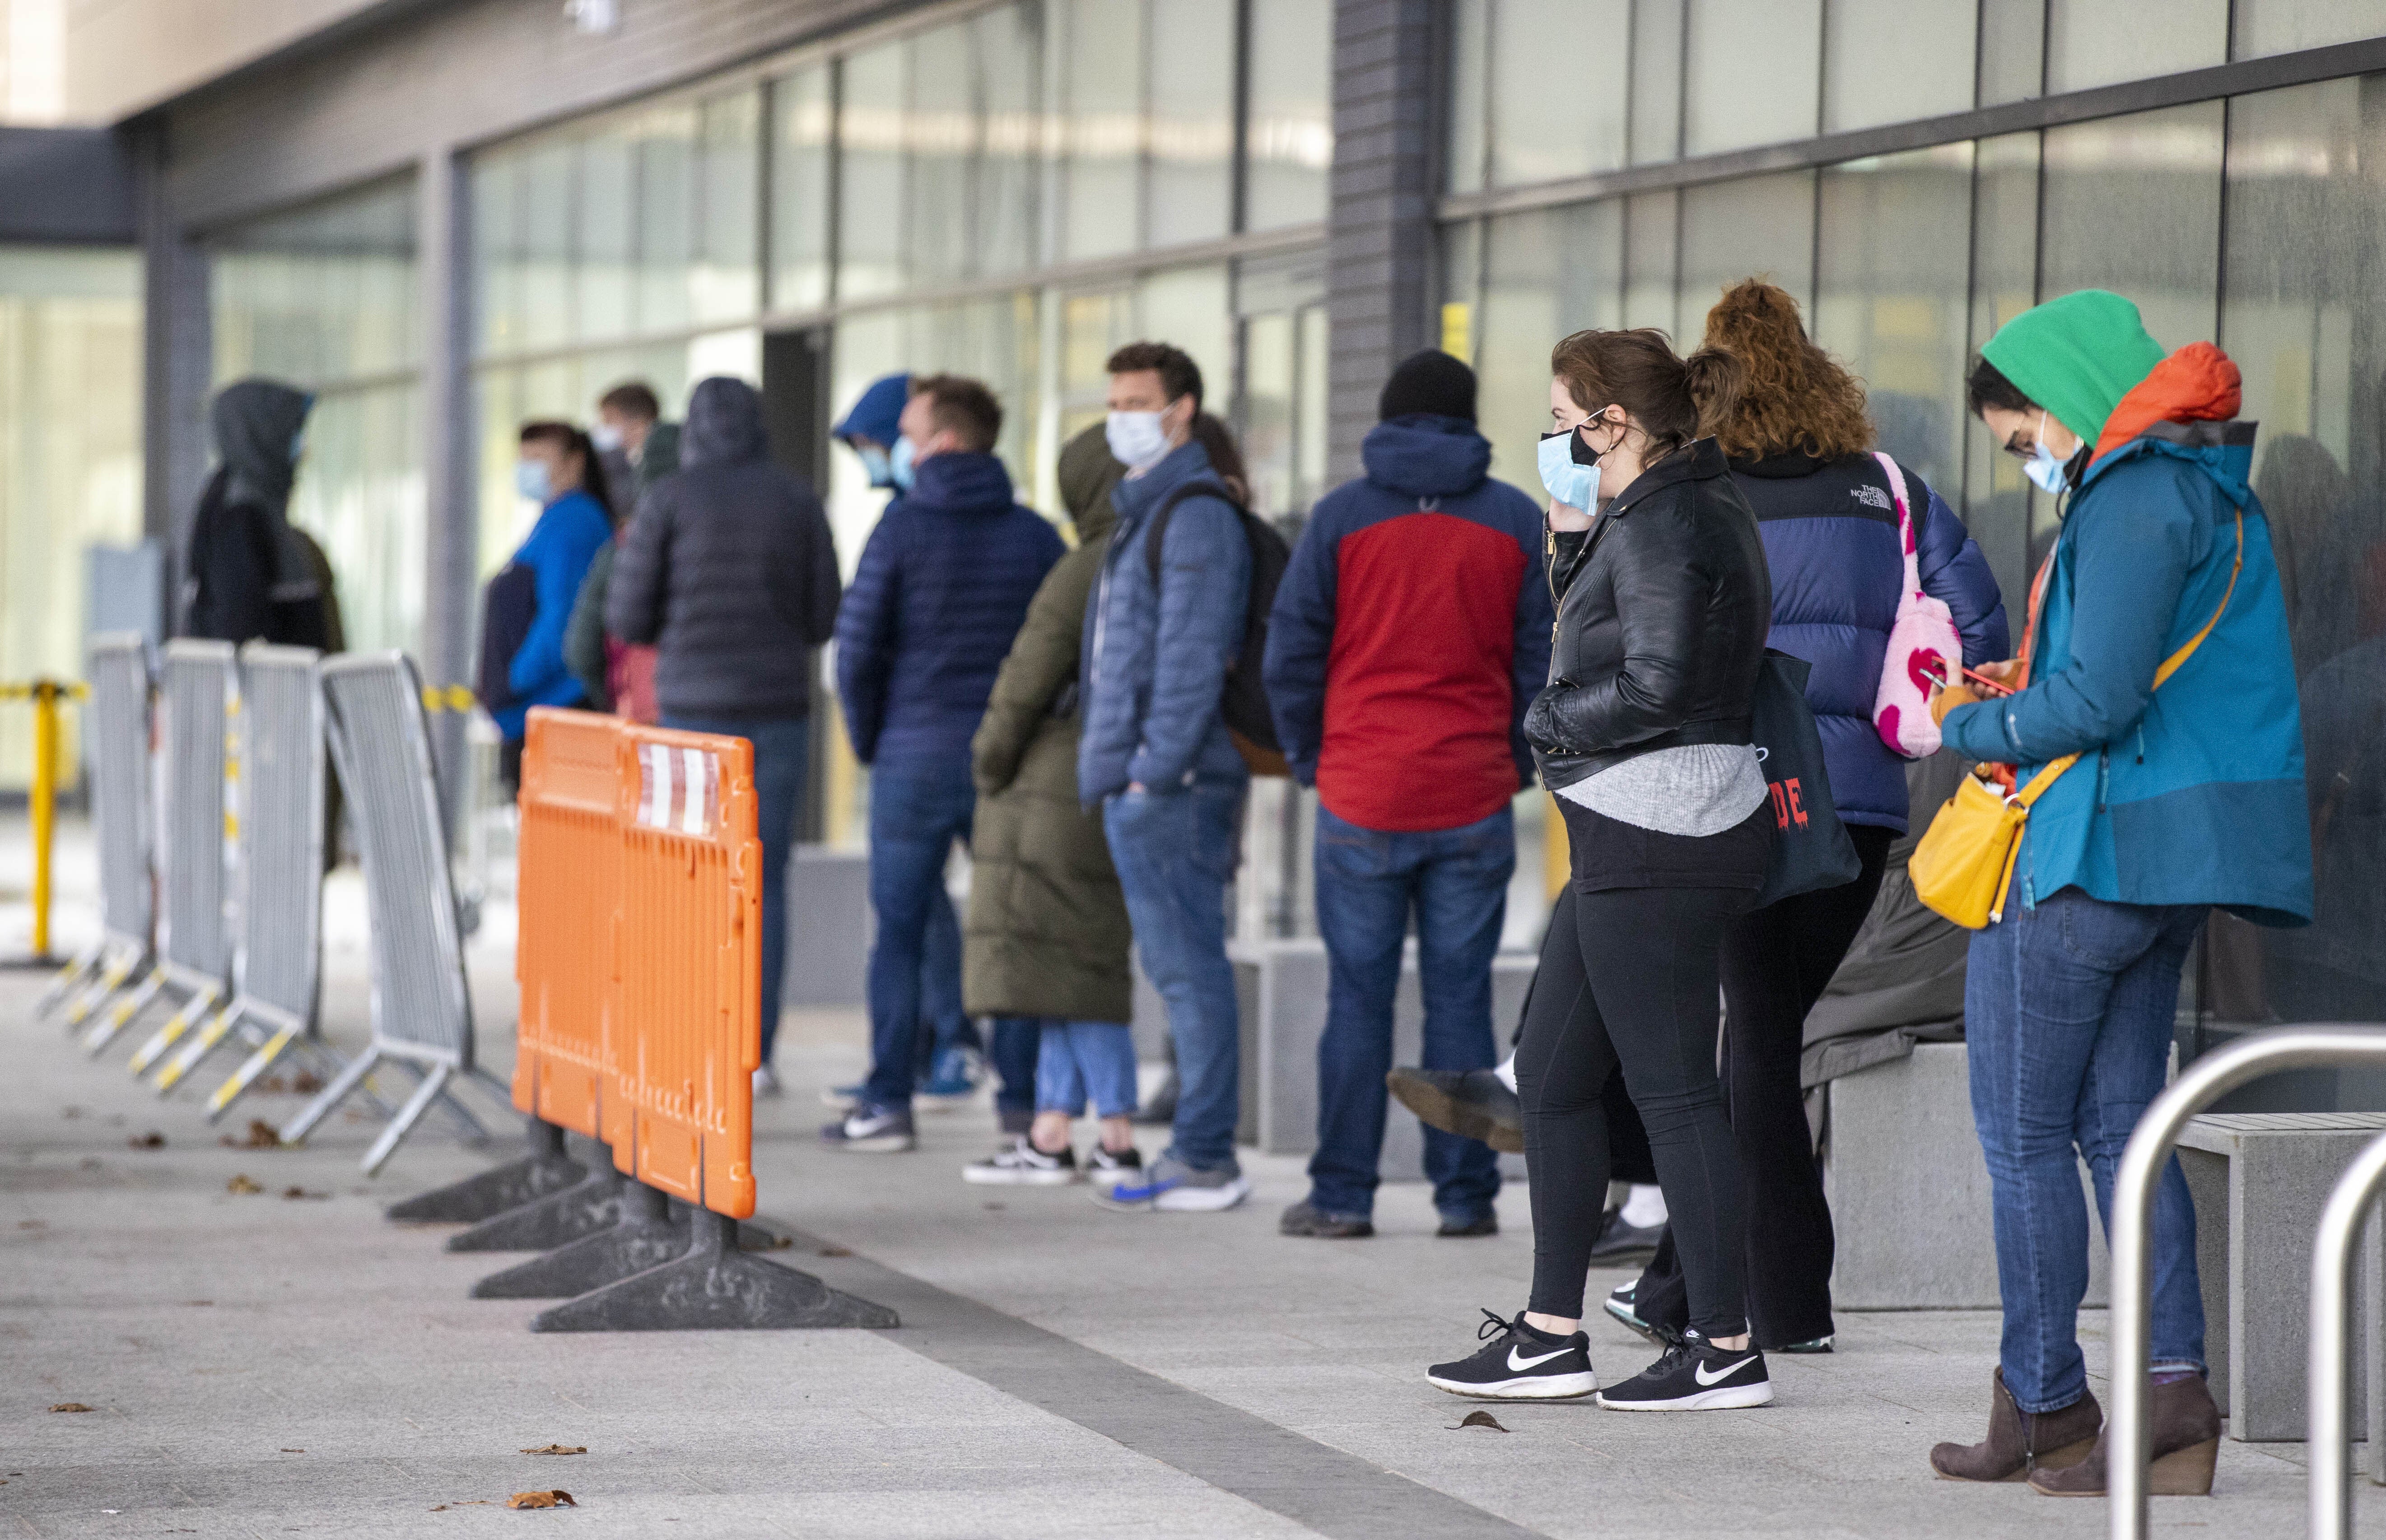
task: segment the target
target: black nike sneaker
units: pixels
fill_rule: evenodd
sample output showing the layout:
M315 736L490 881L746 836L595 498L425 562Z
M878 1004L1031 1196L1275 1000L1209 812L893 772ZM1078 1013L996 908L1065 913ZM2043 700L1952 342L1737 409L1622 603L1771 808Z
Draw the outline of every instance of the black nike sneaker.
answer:
M1599 1386L1589 1358L1587 1334L1581 1332L1563 1338L1542 1333L1526 1324L1523 1311L1512 1321L1486 1309L1477 1336L1488 1344L1468 1358L1432 1366L1428 1371L1429 1383L1453 1394L1480 1398L1509 1400L1576 1399L1593 1394Z
M1658 1360L1635 1378L1599 1394L1598 1404L1611 1410L1650 1411L1744 1409L1768 1405L1775 1399L1762 1352L1752 1346L1728 1351L1715 1347L1693 1332L1685 1333L1684 1340L1669 1346Z

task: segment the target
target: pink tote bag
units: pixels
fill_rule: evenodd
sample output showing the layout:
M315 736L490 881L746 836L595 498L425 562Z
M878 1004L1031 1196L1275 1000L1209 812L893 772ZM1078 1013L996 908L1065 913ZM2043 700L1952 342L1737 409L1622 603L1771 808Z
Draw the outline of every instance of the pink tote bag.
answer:
M1919 759L1938 751L1942 738L1928 707L1933 687L1960 678L1963 644L1947 603L1923 593L1919 579L1916 538L1904 480L1896 463L1885 453L1874 452L1889 481L1898 513L1903 558L1903 585L1897 615L1885 653L1873 714L1876 730L1886 745L1906 758Z

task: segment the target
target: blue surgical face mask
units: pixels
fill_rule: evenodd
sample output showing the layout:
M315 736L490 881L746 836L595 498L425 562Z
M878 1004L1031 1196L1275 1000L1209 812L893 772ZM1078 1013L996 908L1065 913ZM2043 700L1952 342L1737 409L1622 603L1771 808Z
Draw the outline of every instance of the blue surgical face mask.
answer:
M913 489L915 481L916 451L912 443L908 437L898 437L888 461L888 473L893 485L901 492L907 494Z
M518 460L515 472L515 483L518 494L523 498L544 506L551 500L551 489L548 469L545 461L528 458Z
M2068 460L2057 457L2049 446L2047 439L2048 413L2042 409L2032 455L2024 466L2025 473L2030 481L2050 495L2060 496L2067 488Z
M1105 424L1105 439L1111 456L1135 473L1147 470L1168 455L1169 440L1159 411L1111 411Z
M1554 501L1589 513L1596 511L1600 482L1599 456L1584 444L1578 428L1588 423L1542 436L1537 453L1537 470Z
M303 426L294 433L289 449L290 461L295 465L298 463L304 455L306 441L306 431Z
M874 488L886 488L895 484L889 456L885 450L875 444L864 443L855 444L855 450L863 466L871 486Z

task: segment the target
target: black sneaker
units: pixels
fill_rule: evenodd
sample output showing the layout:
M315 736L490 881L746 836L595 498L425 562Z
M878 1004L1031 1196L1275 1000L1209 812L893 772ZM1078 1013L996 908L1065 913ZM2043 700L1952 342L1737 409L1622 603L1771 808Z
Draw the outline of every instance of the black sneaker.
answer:
M1609 1317L1653 1344L1666 1346L1676 1340L1669 1329L1651 1324L1638 1314L1636 1306L1638 1280L1632 1283L1616 1287L1602 1300L1602 1309Z
M1375 1233L1370 1216L1335 1212L1319 1208L1306 1200L1285 1208L1279 1220L1279 1233L1287 1236L1336 1239L1372 1237Z
M1098 1144L1088 1157L1085 1168L1087 1179L1099 1186L1111 1187L1141 1177L1143 1167L1139 1150L1132 1146L1122 1151L1112 1151Z
M1593 1243L1589 1255L1591 1266L1598 1267L1644 1264L1652 1258L1664 1232L1664 1224L1643 1227L1627 1223L1619 1208L1607 1210L1603 1218L1601 1233Z
M1496 1212L1487 1209L1478 1214L1442 1214L1436 1234L1441 1238L1468 1238L1498 1235L1499 1226Z
M991 1157L965 1165L962 1173L965 1183L976 1184L1061 1185L1079 1181L1079 1171L1072 1148L1066 1147L1053 1155L1036 1149L1027 1134L1014 1136L1012 1142Z
M1650 1411L1744 1409L1768 1405L1775 1399L1762 1352L1753 1346L1729 1351L1716 1348L1691 1332L1680 1342L1670 1346L1655 1363L1633 1379L1599 1394L1598 1404L1612 1410Z
M1500 1400L1577 1399L1594 1393L1599 1386L1589 1358L1587 1334L1577 1332L1568 1338L1553 1338L1525 1325L1523 1311L1512 1322L1487 1309L1477 1338L1488 1339L1486 1346L1465 1359L1430 1366L1427 1381L1435 1386L1456 1395Z

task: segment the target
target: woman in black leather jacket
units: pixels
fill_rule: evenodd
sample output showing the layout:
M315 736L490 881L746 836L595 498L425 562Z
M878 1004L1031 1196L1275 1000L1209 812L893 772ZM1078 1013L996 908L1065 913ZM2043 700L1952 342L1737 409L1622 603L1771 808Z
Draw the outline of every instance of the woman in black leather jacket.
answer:
M1472 1358L1432 1369L1432 1383L1459 1394L1517 1399L1573 1398L1597 1387L1580 1322L1590 1246L1600 1232L1610 1162L1601 1093L1620 1067L1646 1128L1688 1285L1691 1330L1642 1374L1601 1393L1600 1404L1622 1409L1695 1409L1764 1405L1773 1398L1762 1355L1750 1344L1744 1300L1741 1178L1715 1072L1719 946L1727 922L1752 907L1770 858L1773 825L1750 721L1770 617L1770 584L1755 521L1710 432L1739 392L1742 366L1714 349L1678 358L1663 332L1577 332L1552 351L1552 433L1543 441L1541 471L1552 493L1551 565L1558 608L1551 681L1530 707L1524 729L1566 823L1573 855L1572 933L1552 926L1515 1061L1537 1235L1531 1302Z

